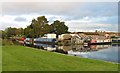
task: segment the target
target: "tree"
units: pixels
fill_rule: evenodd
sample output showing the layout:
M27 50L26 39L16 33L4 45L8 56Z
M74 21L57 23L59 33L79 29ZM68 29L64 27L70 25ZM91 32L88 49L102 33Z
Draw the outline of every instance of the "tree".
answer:
M12 28L10 27L5 30L6 31L7 39L9 37L16 36L16 32L17 28Z
M24 29L22 28L18 28L16 31L16 35L19 36L23 36L24 34Z
M7 38L16 36L20 36L21 37L22 36L23 38L24 34L24 29L22 28L15 28L7 27L9 28L5 29L5 31L1 33L4 34L5 34ZM3 34L3 36L4 36L4 35Z
M58 37L58 35L65 33L69 32L68 31L68 28L65 24L64 22L59 22L61 21L58 20L54 21L51 25L51 31L49 32L57 34L57 39Z
M47 17L46 19L45 16L39 16L41 17L37 17L37 20L35 19L32 20L31 25L26 28L25 31L25 35L29 35L28 34L32 37L37 37L42 36L47 33L49 33L50 29L50 27L49 29L50 25L48 25Z
M28 27L24 29L24 35L29 38L35 37L34 36L33 29L30 28L30 26L26 26Z
M37 20L37 25L38 29L37 27L38 36L39 38L39 35L43 36L45 34L49 32L50 31L46 29L49 28L48 22L46 17L45 19L45 16L40 16L42 17L38 17Z
M5 39L6 37L6 32L4 31L0 32L2 33L1 36L2 34L2 39Z
M26 27L28 28L25 28L24 33L26 36L27 37L36 37L34 38L42 36L45 34L49 33L53 33L57 34L57 38L59 34L60 36L60 34L68 32L68 28L65 24L64 22L60 22L59 20L54 21L50 26L48 23L47 18L44 17L46 16L39 16L41 17L37 17L37 19L33 19L30 25Z

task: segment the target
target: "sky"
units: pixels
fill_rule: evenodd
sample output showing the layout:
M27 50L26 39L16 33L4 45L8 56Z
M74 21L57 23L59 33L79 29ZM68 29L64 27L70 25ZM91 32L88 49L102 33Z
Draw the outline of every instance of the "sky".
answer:
M8 27L14 27L18 28L20 27L25 28L29 25L31 24L31 21L34 17L35 19L39 16L45 16L48 20L50 25L53 21L57 20L64 21L67 26L69 27L69 31L72 32L76 32L93 31L97 30L104 31L118 31L118 3L116 2L5 2L3 3L2 4L2 15L0 17L0 24L2 27L1 26L0 30L3 30L7 28Z

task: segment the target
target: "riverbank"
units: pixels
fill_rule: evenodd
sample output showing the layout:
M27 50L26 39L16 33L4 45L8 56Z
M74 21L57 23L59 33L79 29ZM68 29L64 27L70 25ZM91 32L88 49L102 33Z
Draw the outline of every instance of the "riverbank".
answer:
M118 64L115 64L102 61L89 59L79 57L75 56L69 56L65 55L52 52L45 51L40 49L41 50L35 50L36 48L27 47L23 46L17 46L11 45L13 46L4 46L2 47L3 53L3 61L2 65L3 65L2 67L3 71L117 71L118 69Z
M115 42L117 43L113 42L112 44L120 44L120 42Z

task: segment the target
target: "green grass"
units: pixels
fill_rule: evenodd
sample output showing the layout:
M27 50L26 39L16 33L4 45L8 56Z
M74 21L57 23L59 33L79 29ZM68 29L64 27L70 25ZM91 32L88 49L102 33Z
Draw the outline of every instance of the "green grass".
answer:
M119 42L115 42L117 43L111 43L114 44L120 44Z
M117 71L118 69L118 64L115 64L101 61L89 59L77 57L78 56L71 56L60 54L54 52L50 52L41 50L37 50L34 48L27 47L21 46L17 46L11 45L13 46L4 46L2 47L3 53L2 55L3 57L2 67L3 71Z
M0 37L0 73L2 72L2 45L1 47L2 43L2 39ZM1 30L0 33L1 35Z
M2 72L2 46L0 46L0 72ZM0 42L0 44L1 44L1 43Z

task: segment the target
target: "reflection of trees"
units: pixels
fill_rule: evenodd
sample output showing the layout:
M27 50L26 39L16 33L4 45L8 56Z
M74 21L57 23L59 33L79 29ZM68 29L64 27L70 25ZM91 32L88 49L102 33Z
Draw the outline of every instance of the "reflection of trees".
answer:
M58 46L58 49L63 49L64 51L68 51L72 49L71 46Z
M59 53L68 54L68 51L65 51L64 49L57 47L55 51L54 49L54 51Z
M50 48L48 49L49 48L46 48L50 46L42 47L44 46L37 46L37 48L44 49L44 50L49 50L50 49L50 50L56 52L65 54L69 53L67 52L70 51L70 50L74 52L88 52L97 51L101 49L104 49L110 47L110 45L92 45L88 46L78 45L72 45L70 46L58 46L53 48L55 49L51 49Z
M72 51L77 52L77 51L81 52L85 52L92 51L92 49L88 46L89 47L85 47L82 45L75 45L77 46L72 46Z
M110 47L110 45L91 45L86 47L82 45L72 45L70 46L62 46L59 48L65 50L63 51L68 51L72 50L74 52L86 52L97 51L101 49L104 49Z

